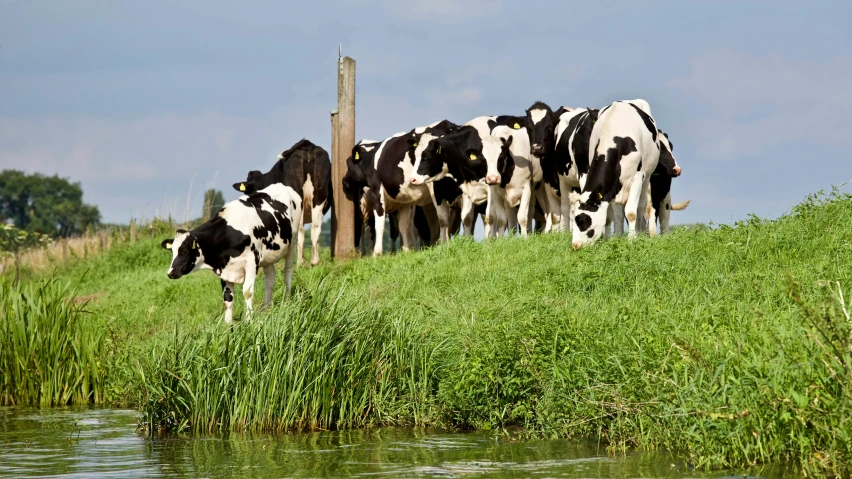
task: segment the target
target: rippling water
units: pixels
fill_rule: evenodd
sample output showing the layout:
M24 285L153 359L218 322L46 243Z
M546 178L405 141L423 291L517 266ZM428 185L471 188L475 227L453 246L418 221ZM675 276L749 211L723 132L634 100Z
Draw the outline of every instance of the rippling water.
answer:
M456 477L677 478L764 477L769 478L794 477L779 467L699 474L677 465L678 461L667 454L647 453L610 457L595 445L564 441L509 442L484 433L467 434L430 432L425 430L401 428L275 435L184 436L167 439L149 440L135 433L136 415L133 411L106 409L44 409L0 408L0 477L124 478L131 477L178 477L245 478L366 476L389 477Z

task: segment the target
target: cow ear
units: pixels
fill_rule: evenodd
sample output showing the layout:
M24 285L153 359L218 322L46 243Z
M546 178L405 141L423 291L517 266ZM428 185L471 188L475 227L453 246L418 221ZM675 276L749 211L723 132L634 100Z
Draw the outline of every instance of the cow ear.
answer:
M480 157L480 153L478 150L474 149L469 149L465 152L468 157L470 161L475 161L479 159Z
M434 154L441 154L442 150L442 146L440 142L436 140L432 142L431 149Z
M418 145L418 139L416 138L409 138L407 141L408 144L410 148L416 148Z
M238 191L243 192L245 192L247 188L246 183L247 182L239 182L233 184L233 188Z
M174 240L175 239L167 239L162 241L161 246L162 248L167 250L171 250Z

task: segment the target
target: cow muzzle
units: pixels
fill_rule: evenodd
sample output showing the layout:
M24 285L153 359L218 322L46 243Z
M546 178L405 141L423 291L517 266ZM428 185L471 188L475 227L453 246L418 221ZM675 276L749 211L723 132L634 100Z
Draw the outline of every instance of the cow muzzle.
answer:
M167 274L167 276L171 279L176 279L180 277L180 274L176 271L172 269L170 269Z
M490 175L486 177L486 183L490 185L495 185L500 183L500 176L498 175Z
M532 144L531 147L532 153L537 156L540 156L543 152L543 148L541 145L537 144Z
M681 172L682 174L682 170L679 166L675 166L673 170L674 174L675 177L680 176Z
M415 177L411 177L409 181L411 185L417 185L422 184L422 181Z
M572 245L573 250L579 250L583 245L583 243L579 242L573 242Z

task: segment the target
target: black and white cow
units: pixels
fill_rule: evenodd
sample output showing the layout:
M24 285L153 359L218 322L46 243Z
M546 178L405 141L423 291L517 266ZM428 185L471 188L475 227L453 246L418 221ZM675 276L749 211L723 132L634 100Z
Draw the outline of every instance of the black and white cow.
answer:
M645 211L645 217L648 222L648 231L650 236L654 236L656 232L656 226L659 222L661 235L667 233L669 229L670 212L674 209L685 209L689 201L675 205L671 204L671 183L673 178L680 176L682 170L673 156L673 146L667 134L658 129L658 138L660 149L660 155L658 165L651 175L649 187L649 202Z
M572 246L577 249L584 245L593 243L604 233L610 204L624 205L624 212L628 222L628 235L632 238L636 235L637 221L644 212L647 199L645 193L649 185L651 175L656 168L660 158L659 134L648 103L640 99L629 101L617 101L601 110L592 130L590 144L595 146L590 150L588 175L580 173L579 180L581 187L580 199L573 223Z
M453 181L444 181L433 185L413 184L409 181L414 163L414 152L421 137L425 134L432 133L439 134L457 128L455 124L445 120L425 127L420 127L408 132L399 133L381 142L369 157L353 150L352 158L352 167L361 170L356 174L365 178L375 200L373 209L375 216L376 238L383 238L385 214L399 210L399 226L402 239L402 250L414 248L416 240L414 220L415 206L423 207L435 201L439 204L451 204L461 193ZM382 253L382 241L375 241L374 254L378 255Z
M323 217L330 208L332 203L331 164L328 153L322 148L303 138L287 150L280 154L278 162L265 174L255 170L249 172L246 181L233 184L235 190L248 194L260 190L274 183L280 183L293 189L303 200L303 215L298 228L298 265L303 263L304 235L304 226L310 218L311 228L312 254L311 264L316 265L320 262L319 247Z
M481 132L473 125L464 125L445 135L423 135L415 155L414 173L411 177L412 184L422 185L437 184L444 181L452 181L457 188L463 192L461 214L465 235L473 235L473 223L477 208L487 204L490 190L485 182L488 170L488 158L492 158L492 163L496 164L503 151L503 142L490 134ZM486 211L485 225L486 237L492 236L492 227L498 230L506 227L506 217L489 217Z
M173 280L202 269L210 269L221 279L226 322L232 322L234 283L242 284L247 313L251 312L255 280L259 270L263 271L265 284L264 307L270 305L275 279L275 264L285 259L285 296L290 292L293 270L297 248L293 246L294 232L301 220L302 198L290 187L277 183L228 203L214 217L191 231L179 229L173 239L164 240L160 246L172 252L172 260L167 275Z
M593 126L597 120L599 111L595 109L581 108L574 109L563 109L555 128L556 145L548 157L549 164L556 170L560 203L559 208L560 225L557 229L561 231L569 231L573 217L573 213L579 205L579 195L580 189L579 176L588 174L589 168L589 143Z
M481 134L496 137L503 143L501 154L495 158L486 155L487 166L486 183L489 187L488 211L486 219L490 216L496 218L506 217L509 231L514 231L519 224L522 236L526 237L529 232L535 208L535 185L542 183L542 173L538 159L532 155L528 131L525 126L525 117L499 116L497 117L480 117L469 121L466 125L474 126Z
M552 155L556 146L555 129L562 114L571 110L571 108L561 107L555 112L545 103L538 101L527 109L524 124L528 132L533 161L538 163L538 167L541 171L543 182L536 183L536 196L537 204L541 209L545 219L544 232L549 232L561 225L560 193L557 169Z

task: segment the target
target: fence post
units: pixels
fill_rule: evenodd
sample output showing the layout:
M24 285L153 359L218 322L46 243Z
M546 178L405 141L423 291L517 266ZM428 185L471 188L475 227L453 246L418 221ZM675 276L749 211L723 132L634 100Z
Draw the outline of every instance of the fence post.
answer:
M330 112L331 124L331 160L333 164L337 161L338 153L338 110L333 110ZM331 214L330 246L331 256L334 257L336 250L337 224L337 209L336 194Z
M130 224L130 243L131 245L135 245L137 237L137 229L136 222L135 218L132 218Z
M355 143L355 61L349 57L339 57L337 73L338 85L338 113L332 117L332 122L337 121L336 132L332 134L336 140L333 147L332 172L333 190L338 193L334 194L333 231L333 245L332 254L336 257L341 258L353 255L354 245L354 209L343 193L342 180L346 172L346 160Z

